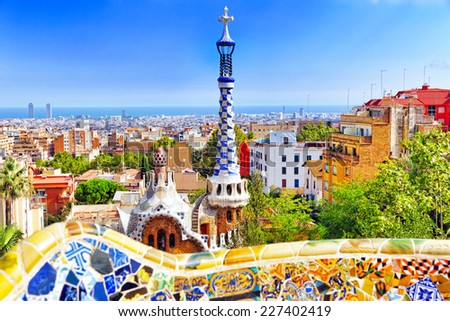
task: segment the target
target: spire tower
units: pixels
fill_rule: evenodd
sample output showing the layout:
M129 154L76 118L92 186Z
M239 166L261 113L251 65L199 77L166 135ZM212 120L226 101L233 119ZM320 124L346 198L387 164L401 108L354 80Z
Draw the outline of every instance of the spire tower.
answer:
M208 198L211 205L223 208L237 208L245 206L247 204L249 197L247 190L247 182L240 177L240 168L238 162L236 151L236 144L234 128L234 117L232 92L234 88L234 80L232 72L232 56L235 47L235 43L229 34L228 24L234 20L234 16L228 16L228 8L225 6L223 15L218 18L218 22L223 22L224 26L222 37L216 43L217 48L220 55L220 72L218 80L218 85L220 92L220 98L218 139L216 159L213 176L208 179L208 190L210 194Z

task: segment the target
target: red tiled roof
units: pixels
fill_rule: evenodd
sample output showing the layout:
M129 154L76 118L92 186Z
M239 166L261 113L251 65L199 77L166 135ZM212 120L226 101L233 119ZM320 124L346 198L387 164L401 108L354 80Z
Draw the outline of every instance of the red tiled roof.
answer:
M401 91L397 93L396 97L414 96L424 104L428 106L431 105L443 105L450 104L450 89L431 88L424 86L421 88L419 88Z

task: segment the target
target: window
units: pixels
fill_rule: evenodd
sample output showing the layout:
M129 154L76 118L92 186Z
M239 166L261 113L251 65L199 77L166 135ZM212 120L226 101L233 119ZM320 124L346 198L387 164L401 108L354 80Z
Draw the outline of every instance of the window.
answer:
M286 162L286 155L282 155L282 162Z
M267 166L264 167L266 172L267 172Z
M295 175L299 174L299 168L298 167L294 167L294 174L297 174Z
M267 154L264 155L264 159L267 163Z
M329 188L329 182L328 181L324 181L324 188L327 192Z
M169 246L170 248L174 248L175 246L175 236L172 232L169 236Z
M286 144L290 143L289 142L288 137L284 137L283 139L283 143Z
M231 223L232 219L232 213L229 209L227 212L227 222L230 223Z
M297 163L299 162L299 155L294 155L294 162Z
M312 160L312 156L311 155L307 155L307 160Z
M282 179L282 188L286 188L286 179Z
M313 189L317 188L316 187L316 182L314 179L313 184Z
M329 166L326 162L324 166L325 168L325 172L328 173L329 171Z
M164 230L160 229L157 233L157 245L159 250L161 250L165 251L166 247L166 243L165 236L166 235Z
M307 179L306 182L306 189L309 189L309 179Z
M294 187L298 188L299 186L299 179L294 179Z
M37 190L37 196L40 197L46 197L46 195L45 190L41 189L39 190Z
M349 169L347 166L345 169L345 176L349 176Z
M149 235L148 238L148 245L152 247L154 247L154 237L153 235Z
M286 167L282 167L282 175L286 175Z
M428 115L431 116L435 117L436 115L436 106L428 106Z
M337 173L337 168L338 167L334 166L332 168L333 175L335 175L336 177Z
M356 149L357 148L353 148L352 150L352 154L353 156L357 156Z
M443 114L445 113L445 107L438 107L438 113Z

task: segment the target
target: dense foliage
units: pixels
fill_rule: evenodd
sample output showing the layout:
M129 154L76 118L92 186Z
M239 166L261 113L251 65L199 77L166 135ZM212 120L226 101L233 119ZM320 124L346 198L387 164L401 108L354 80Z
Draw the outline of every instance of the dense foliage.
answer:
M321 122L317 124L308 124L303 127L300 133L297 137L297 141L327 141L331 138L331 133L339 131L338 130L338 129L325 124Z
M5 199L6 226L12 224L12 218L14 201L19 198L24 197L30 196L33 192L33 187L28 177L27 166L21 168L19 163L17 163L13 158L7 158L3 164L3 167L0 172L0 196Z
M319 221L326 229L326 238L359 238L363 237L402 238L447 238L449 234L450 222L450 164L449 159L450 133L445 133L440 130L434 130L427 134L417 133L411 141L405 141L403 145L407 156L400 159L388 160L384 163L379 165L379 173L374 179L364 182L354 182L341 185L333 190L334 204L323 204L319 216Z
M10 225L6 226L0 226L0 258L9 251L22 239L24 235L20 229L15 225Z
M276 188L271 188L271 192L267 194L264 193L264 184L263 180L258 172L254 172L250 175L249 182L250 201L248 205L244 207L239 224L239 242L234 241L236 246L250 246L260 244L295 241L306 239L316 239L321 237L321 227L315 224L310 216L311 208L311 203L305 199L297 195L282 191Z
M91 161L86 160L85 158L80 156L74 157L69 153L65 151L56 154L52 160L48 161L37 160L37 167L44 167L59 168L64 173L69 173L78 176L90 169L95 169L102 170L106 172L118 172L125 168L129 168L140 169L144 176L149 170L149 160L146 154L136 153L127 151L123 154L117 154L113 156L106 154L101 154Z
M117 191L126 191L126 188L121 184L113 181L102 179L97 178L86 182L80 183L77 188L75 192L75 199L77 200L77 204L106 204L111 202L114 196Z

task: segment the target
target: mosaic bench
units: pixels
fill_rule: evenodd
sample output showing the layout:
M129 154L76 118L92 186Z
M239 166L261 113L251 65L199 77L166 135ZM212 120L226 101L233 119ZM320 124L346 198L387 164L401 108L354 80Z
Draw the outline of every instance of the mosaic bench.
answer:
M370 239L309 241L264 245L245 248L188 254L169 254L144 245L121 234L98 225L76 222L54 224L24 240L0 260L0 300L216 300L422 300L431 301L450 300L450 240L395 239Z

